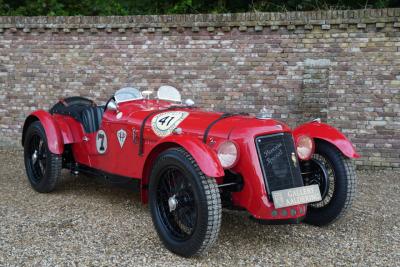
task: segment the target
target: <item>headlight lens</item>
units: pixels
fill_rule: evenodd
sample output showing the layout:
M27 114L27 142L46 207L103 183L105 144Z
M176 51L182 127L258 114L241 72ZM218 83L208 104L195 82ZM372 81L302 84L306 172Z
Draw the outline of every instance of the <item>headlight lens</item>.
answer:
M302 135L297 138L296 145L297 156L302 160L309 160L314 152L314 140L310 137L306 135Z
M297 137L296 148L298 157L302 160L309 160L314 152L314 142L312 138L308 136L304 135Z
M219 159L221 163L222 167L226 169L231 168L236 164L238 157L238 148L235 143L234 143L230 141L225 141L225 142L221 144L218 148L217 153Z

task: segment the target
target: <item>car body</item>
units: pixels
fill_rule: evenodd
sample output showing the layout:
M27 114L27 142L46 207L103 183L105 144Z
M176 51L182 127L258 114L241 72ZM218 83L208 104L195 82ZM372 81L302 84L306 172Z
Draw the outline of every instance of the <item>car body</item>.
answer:
M26 136L31 123L40 122L43 127L47 141L48 153L60 155L63 168L70 169L72 173L84 172L106 176L137 180L143 204L149 201L149 185L153 166L158 157L167 150L174 148L182 149L192 157L202 173L217 184L223 206L247 211L251 217L260 222L276 224L301 222L306 216L308 203L303 199L297 204L277 208L274 204L273 192L292 188L304 187L302 177L304 163L311 158L311 153L306 161L298 157L298 139L306 136L305 142L312 140L309 147L313 152L318 141L329 144L347 159L359 157L350 141L336 129L317 120L302 125L292 130L285 123L269 118L262 112L257 116L239 113L225 113L204 111L191 104L183 104L175 89L166 86L155 98L150 98L150 93L146 91L146 98L136 89L123 88L104 106L96 106L91 100L76 98L61 100L50 111L38 110L29 115L24 124L22 142L26 145ZM228 168L222 164L221 157L227 157L227 163L233 155L237 155ZM169 210L176 201L170 197ZM178 254L190 256L190 254L172 250ZM36 156L27 152L28 160ZM280 173L280 177L273 177L273 172ZM228 151L219 153L220 149Z

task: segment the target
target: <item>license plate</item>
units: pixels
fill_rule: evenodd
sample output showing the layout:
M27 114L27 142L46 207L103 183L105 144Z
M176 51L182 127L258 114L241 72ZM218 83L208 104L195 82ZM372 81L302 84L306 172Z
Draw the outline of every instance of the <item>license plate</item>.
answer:
M315 184L313 185L299 187L275 191L272 192L272 196L275 208L280 208L302 204L321 201L322 200L320 190L318 185Z

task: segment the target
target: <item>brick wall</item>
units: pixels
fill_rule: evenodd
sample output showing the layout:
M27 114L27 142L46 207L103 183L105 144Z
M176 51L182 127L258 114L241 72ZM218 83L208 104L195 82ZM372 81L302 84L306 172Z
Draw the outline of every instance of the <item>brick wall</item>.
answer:
M99 102L104 101L118 88L129 85L144 89L154 90L162 84L173 85L181 89L186 97L196 98L198 104L207 109L220 110L256 112L265 104L273 117L282 120L293 126L316 117L339 128L352 140L363 157L356 164L367 167L400 167L400 9L373 10L207 15L146 16L122 17L0 17L0 144L18 144L21 134L21 129L25 116L37 108L48 109L59 97L74 95L88 96Z

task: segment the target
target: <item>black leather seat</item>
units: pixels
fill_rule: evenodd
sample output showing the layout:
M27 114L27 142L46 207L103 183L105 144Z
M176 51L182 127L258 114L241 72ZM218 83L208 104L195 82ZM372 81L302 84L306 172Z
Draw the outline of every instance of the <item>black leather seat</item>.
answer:
M51 108L50 111L51 114L57 114L70 116L72 117L81 123L86 133L92 133L98 131L99 127L100 127L104 111L104 106L96 106L93 101L80 97L71 97L60 101Z
M81 121L86 133L92 133L98 131L99 128L101 124L102 119L104 112L104 107L100 107L98 106L94 107L90 106L83 110L81 114Z

